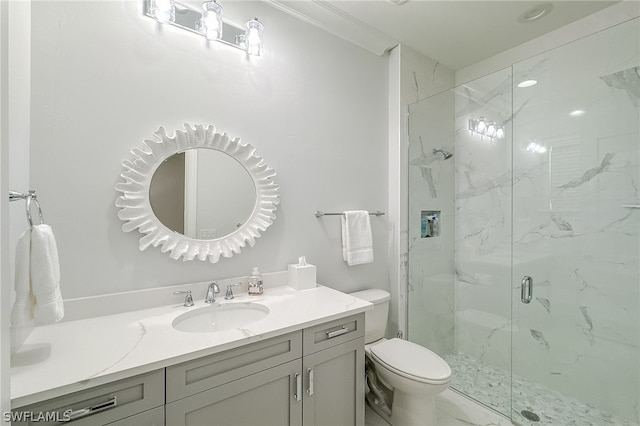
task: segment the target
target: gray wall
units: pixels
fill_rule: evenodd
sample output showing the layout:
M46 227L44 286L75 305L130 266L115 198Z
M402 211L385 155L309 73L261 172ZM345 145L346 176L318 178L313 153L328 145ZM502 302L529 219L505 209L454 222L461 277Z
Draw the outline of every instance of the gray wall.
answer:
M283 270L301 254L318 267L318 282L346 291L369 287L388 288L386 217L372 219L376 259L373 264L349 267L342 261L339 217L314 218L313 210L384 209L388 202L387 161L387 57L378 57L259 2L229 2L224 6L228 16L238 22L257 16L265 23L265 55L249 59L241 52L216 43L207 45L202 37L173 28L163 28L141 13L142 2L105 1L101 2L37 2L32 5L32 31L31 186L37 190L48 221L55 231L60 254L63 297L72 298L244 275L257 265L264 272ZM217 264L174 261L154 247L140 253L138 247L139 233L123 233L114 202L123 158L162 125L171 133L185 122L208 124L252 144L276 172L281 189L281 202L275 223L257 241L255 246Z

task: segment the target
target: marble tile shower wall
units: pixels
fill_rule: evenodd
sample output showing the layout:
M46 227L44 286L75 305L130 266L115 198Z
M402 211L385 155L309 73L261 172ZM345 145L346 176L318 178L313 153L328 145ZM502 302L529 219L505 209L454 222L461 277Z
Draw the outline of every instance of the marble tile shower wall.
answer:
M454 94L449 90L412 105L409 109L409 128L408 191L409 207L408 212L409 224L408 242L409 252L408 275L408 331L410 340L419 343L441 355L451 353L454 348L454 289L453 285L454 219L454 159L444 159L443 155L433 153L434 148L453 152L455 139L453 118L454 106ZM423 238L421 234L421 217L423 211L440 211L439 228L439 236Z
M453 121L454 107L452 89L454 85L454 73L443 65L405 46L401 46L401 104L407 108L409 116L402 130L401 144L402 152L409 153L403 156L401 170L409 170L401 187L401 200L403 220L400 224L400 259L401 283L408 283L406 290L402 284L399 303L408 309L399 309L399 313L407 318L407 335L410 340L421 344L441 354L453 351L453 224L453 202L454 198L453 159L443 161L441 157L432 154L433 149L443 149L454 153L455 139ZM439 210L443 212L441 238L420 239L421 210Z
M494 367L511 369L517 374L640 424L640 263L640 209L623 206L640 204L640 60L639 19L635 19L477 80L455 90L456 128L455 349ZM468 119L480 117L507 124L506 139L485 140L467 131ZM527 274L535 280L533 299L528 306L520 302L520 279ZM513 87L513 82L535 77L539 84L525 89ZM544 148L536 152L529 146L532 142Z

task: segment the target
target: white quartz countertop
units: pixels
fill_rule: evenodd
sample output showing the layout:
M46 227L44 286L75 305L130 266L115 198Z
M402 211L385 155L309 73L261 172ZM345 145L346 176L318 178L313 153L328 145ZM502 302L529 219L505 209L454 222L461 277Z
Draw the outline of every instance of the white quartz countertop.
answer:
M172 326L173 320L181 314L206 305L199 299L193 307L183 307L182 303L37 327L33 331L12 359L11 378L12 407L16 408L62 395L204 356L372 309L371 303L320 285L312 289L298 291L286 286L265 289L263 296L238 295L230 302L219 296L215 304L255 302L268 307L270 312L265 318L237 329L206 333L177 332Z

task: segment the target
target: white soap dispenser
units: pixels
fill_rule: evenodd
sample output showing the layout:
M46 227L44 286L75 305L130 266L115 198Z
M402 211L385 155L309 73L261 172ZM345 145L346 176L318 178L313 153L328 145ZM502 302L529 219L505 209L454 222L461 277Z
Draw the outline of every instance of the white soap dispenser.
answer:
M292 264L288 265L288 285L297 290L303 290L317 287L316 286L316 266L307 263L305 256L301 256L298 261L298 264Z
M263 295L263 280L258 268L259 267L254 267L251 274L248 279L248 295Z

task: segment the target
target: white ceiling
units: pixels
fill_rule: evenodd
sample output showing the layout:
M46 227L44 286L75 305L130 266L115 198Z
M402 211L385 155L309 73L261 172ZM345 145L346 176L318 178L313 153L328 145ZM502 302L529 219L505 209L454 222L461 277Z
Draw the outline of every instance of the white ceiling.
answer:
M504 1L472 0L411 0L401 5L395 5L386 0L312 0L300 1L266 0L272 3L286 4L286 8L313 23L378 53L400 42L443 64L453 70L457 70L485 59L505 50L535 38L619 2L617 0L595 1L570 0L558 1L547 1L553 5L552 12L539 20L527 23L518 22L518 17L532 6L539 5L541 1L518 0ZM375 37L381 42L368 46ZM360 36L353 36L357 26Z

